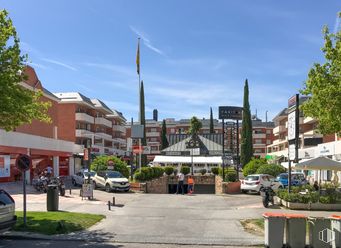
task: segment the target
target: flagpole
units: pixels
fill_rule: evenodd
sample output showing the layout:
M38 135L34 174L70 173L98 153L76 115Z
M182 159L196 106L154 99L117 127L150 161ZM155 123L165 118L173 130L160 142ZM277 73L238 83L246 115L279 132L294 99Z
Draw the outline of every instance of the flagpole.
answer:
M139 99L139 115L138 120L139 118L139 124L141 125L142 120L141 115L142 111L141 110L141 78L140 73L141 75L140 64L140 37L138 37L138 55L137 53L138 59L138 73L139 89L138 88L139 95L138 93ZM141 138L139 138L139 170L141 173L141 162L142 158L141 143Z

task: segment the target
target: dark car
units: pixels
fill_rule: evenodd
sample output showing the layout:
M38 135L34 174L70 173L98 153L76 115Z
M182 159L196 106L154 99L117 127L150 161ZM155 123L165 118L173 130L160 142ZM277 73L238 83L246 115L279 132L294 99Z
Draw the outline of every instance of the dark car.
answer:
M13 198L5 191L1 189L0 190L0 232L3 232L8 230L14 226L17 218L15 214L15 202Z

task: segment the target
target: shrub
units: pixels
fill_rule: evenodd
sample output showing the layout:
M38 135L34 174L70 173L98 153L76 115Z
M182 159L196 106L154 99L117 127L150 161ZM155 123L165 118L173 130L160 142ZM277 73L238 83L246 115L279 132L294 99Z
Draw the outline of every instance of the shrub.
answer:
M211 171L214 175L218 175L219 173L219 168L217 167L213 167L212 166Z
M181 170L181 174L182 172L185 176L186 175L190 173L190 167L186 166L182 166L180 172Z
M200 172L202 175L205 175L207 171L206 169L201 169Z
M225 172L226 178L225 176L226 180L226 181L231 182L236 182L237 180L237 171L234 169L228 169L226 173Z
M103 171L107 170L108 163L109 161L113 161L114 165L114 170L120 172L124 177L128 178L129 176L129 170L125 161L123 161L119 158L114 156L109 156L103 155L105 156L99 156L95 158L92 162L90 167L91 169L92 170L97 172L99 171Z
M142 167L141 169L141 173L140 171L136 171L134 175L135 179L139 181L146 181L161 177L163 175L164 171L165 170L161 167Z
M258 168L262 165L267 164L267 163L266 159L258 159L252 158L252 160L243 167L243 174L245 177L252 174L255 174Z
M164 170L166 174L166 175L170 175L173 174L174 170L175 169L171 166L166 166L164 169Z
M260 165L256 171L257 174L267 174L271 175L275 177L282 173L284 173L286 171L284 167L280 165L272 164L263 164L265 165Z
M145 178L145 174L139 171L136 171L134 175L135 180L142 182L146 180Z

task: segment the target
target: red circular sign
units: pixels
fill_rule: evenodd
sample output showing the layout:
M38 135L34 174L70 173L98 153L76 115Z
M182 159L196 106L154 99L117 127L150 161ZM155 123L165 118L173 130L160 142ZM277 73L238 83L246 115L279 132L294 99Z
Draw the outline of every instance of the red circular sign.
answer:
M17 167L21 170L27 171L25 170L27 170L31 167L32 163L31 157L27 155L23 154L21 154L17 157L16 162L16 167Z

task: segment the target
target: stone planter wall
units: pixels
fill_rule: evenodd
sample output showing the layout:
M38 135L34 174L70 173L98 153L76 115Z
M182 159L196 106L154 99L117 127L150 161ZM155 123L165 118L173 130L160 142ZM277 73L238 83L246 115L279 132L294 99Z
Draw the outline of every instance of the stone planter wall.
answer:
M284 201L284 200L277 197L277 202L283 206L290 209L295 210L324 210L328 211L329 210L340 211L341 209L341 204L323 204L319 202L315 203L296 203Z
M240 193L240 190L241 182L239 181L235 182L230 182L226 183L226 193L229 194L236 194Z
M165 176L146 182L144 186L144 190L142 190L146 193L151 193L164 194L168 194L168 182L169 178L168 176Z
M218 176L215 176L215 188L216 194L235 194L240 193L240 186L241 182L240 181L236 182L224 182L222 181L222 177Z

